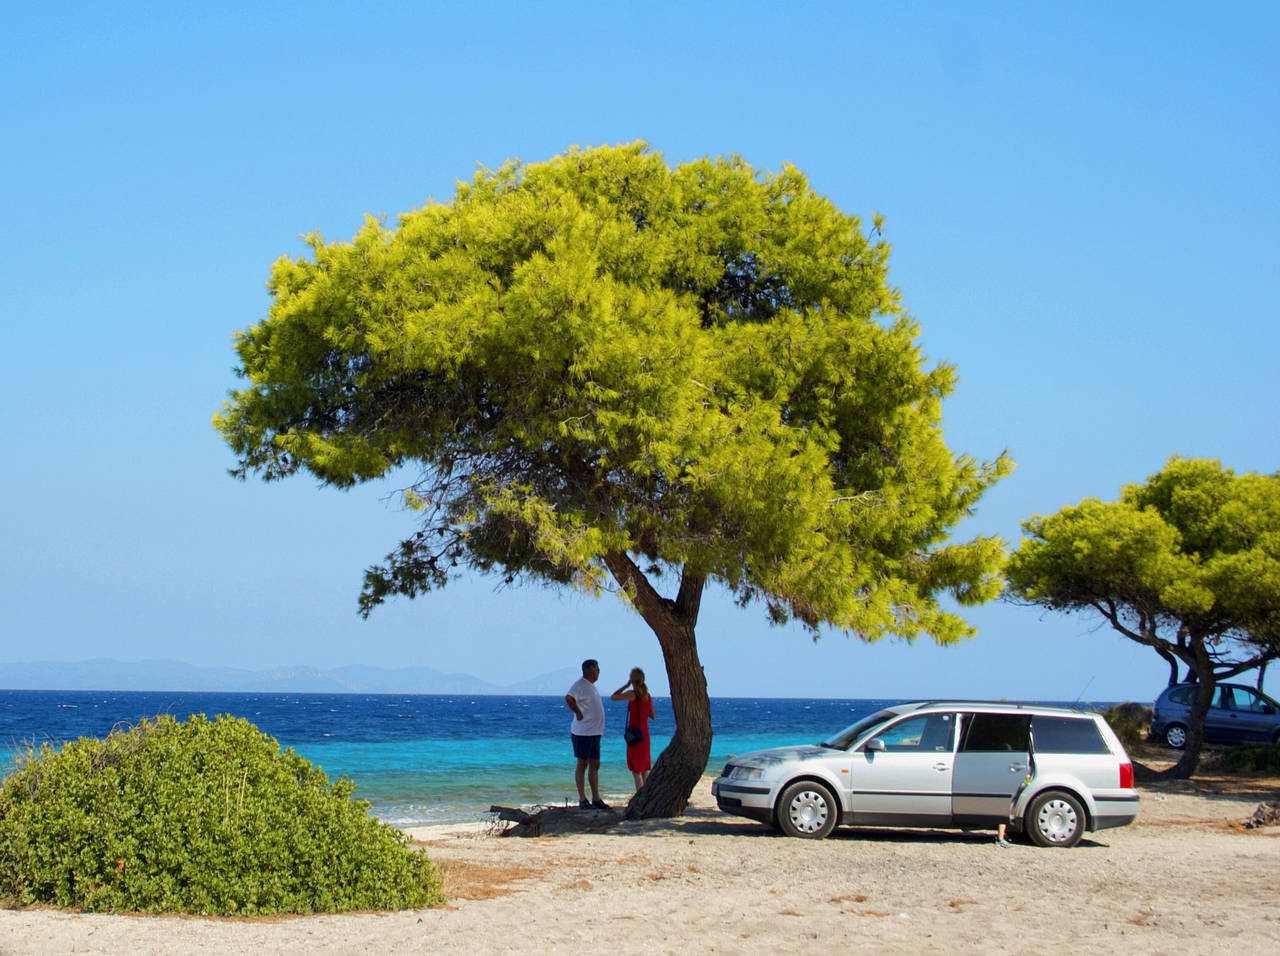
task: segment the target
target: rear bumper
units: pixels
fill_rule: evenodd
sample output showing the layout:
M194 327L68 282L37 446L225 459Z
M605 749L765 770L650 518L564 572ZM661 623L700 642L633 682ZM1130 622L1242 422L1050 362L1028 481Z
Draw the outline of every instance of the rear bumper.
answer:
M1132 796L1102 797L1095 795L1096 814L1093 821L1093 830L1100 830L1128 825L1137 818L1139 807L1139 799L1136 793Z

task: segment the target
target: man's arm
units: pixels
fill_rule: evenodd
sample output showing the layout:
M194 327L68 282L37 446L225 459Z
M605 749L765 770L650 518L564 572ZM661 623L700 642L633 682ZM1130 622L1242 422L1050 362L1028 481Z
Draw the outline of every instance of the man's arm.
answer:
M565 694L565 700L566 704L578 720L583 720L583 715L574 697L569 694Z

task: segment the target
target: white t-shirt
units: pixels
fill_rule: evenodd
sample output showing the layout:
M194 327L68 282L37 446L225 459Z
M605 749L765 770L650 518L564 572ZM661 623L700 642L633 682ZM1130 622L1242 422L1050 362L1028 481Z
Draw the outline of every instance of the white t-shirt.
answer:
M574 698L583 716L580 721L575 715L571 723L571 733L580 736L590 736L603 735L605 727L605 713L601 696L594 684L583 676L577 680L568 691L568 695Z

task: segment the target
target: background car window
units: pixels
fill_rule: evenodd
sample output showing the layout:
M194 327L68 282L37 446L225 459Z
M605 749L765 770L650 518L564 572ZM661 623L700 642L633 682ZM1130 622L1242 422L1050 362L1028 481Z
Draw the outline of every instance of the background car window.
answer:
M1193 701L1195 687L1179 687L1169 692L1167 699L1173 703L1183 705L1190 705Z
M1250 707L1255 712L1270 714L1276 713L1277 709L1275 701L1269 698L1264 694L1250 691L1251 702Z
M895 724L876 735L883 742L887 752L951 752L953 743L955 722L952 714L935 714L912 717Z
M1224 708L1257 713L1268 713L1271 709L1265 699L1247 688L1228 686L1223 686L1221 690L1220 706Z
M1035 753L1103 754L1110 752L1095 723L1091 718L1078 718L1040 715L1032 718L1031 731Z
M966 717L961 746L962 752L1002 752L1006 751L1025 752L1029 751L1029 717L1015 714L973 714Z

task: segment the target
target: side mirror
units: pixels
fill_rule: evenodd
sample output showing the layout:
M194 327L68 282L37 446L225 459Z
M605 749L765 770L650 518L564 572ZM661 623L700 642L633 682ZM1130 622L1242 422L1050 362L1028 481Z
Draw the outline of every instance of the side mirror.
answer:
M864 748L866 751L877 752L883 752L886 748L884 741L876 736L866 743Z

